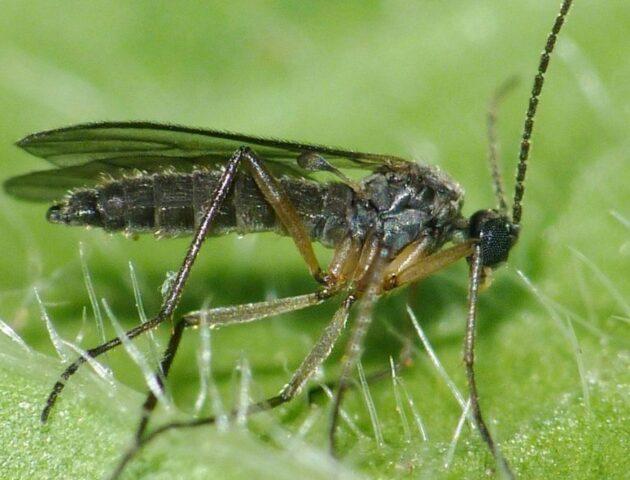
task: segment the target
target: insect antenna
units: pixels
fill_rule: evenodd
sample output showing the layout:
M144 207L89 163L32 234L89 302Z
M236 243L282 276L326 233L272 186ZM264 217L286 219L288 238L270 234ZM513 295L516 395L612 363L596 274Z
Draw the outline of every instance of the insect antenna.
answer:
M537 74L535 76L525 120L520 147L513 206L512 213L512 222L516 227L520 224L522 213L522 200L524 195L525 185L524 185L527 168L527 163L531 144L530 141L534 125L534 118L536 113L540 95L544 84L544 76L547 70L550 60L550 56L553 51L557 38L573 0L564 0L562 4L551 31L548 36L544 49L540 57Z
M500 154L496 128L498 107L507 94L518 84L518 78L515 76L509 78L495 90L489 102L486 120L487 124L488 154L488 160L492 177L494 191L497 202L497 208L502 215L506 215L508 211L508 207L503 180L499 164L499 158Z

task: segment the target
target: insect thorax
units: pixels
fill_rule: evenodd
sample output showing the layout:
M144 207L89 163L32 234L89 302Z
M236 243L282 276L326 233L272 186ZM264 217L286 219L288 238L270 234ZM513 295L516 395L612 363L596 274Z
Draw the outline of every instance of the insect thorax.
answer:
M463 201L463 192L460 186L437 168L410 163L404 170L378 172L365 178L362 183L365 200L357 202L356 212L352 222L352 228L356 235L364 235L365 228L374 227L381 233L384 246L394 255L407 245L417 240L423 240L429 253L438 249L464 228L467 223L461 216L461 209Z

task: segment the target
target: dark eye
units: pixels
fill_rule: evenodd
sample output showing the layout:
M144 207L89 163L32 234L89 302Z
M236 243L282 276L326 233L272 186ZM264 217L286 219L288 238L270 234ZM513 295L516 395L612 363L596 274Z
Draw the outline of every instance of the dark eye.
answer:
M507 260L511 248L514 244L516 240L516 232L514 226L506 216L501 215L494 211L490 210L485 210L474 213L470 220L470 237L479 239L481 248L482 264L491 267Z

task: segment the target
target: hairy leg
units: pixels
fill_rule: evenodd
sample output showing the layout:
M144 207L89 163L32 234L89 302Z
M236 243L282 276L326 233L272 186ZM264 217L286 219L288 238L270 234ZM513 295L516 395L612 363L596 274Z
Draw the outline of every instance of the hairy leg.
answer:
M251 149L245 147L237 150L227 164L222 176L190 245L187 253L164 302L158 314L150 320L126 332L125 336L131 339L155 327L171 316L177 306L192 267L215 217L233 182L240 163L244 163L265 197L291 236L307 264L312 275L320 282L328 283L316 258L307 233L296 211L278 182ZM41 415L42 422L46 422L53 407L66 382L87 359L82 355L68 366L53 387ZM94 358L121 344L121 339L117 337L86 352L87 356Z
M413 356L412 343L408 340L404 344L399 353L394 365L394 373L399 374L405 369L409 367L413 364ZM314 386L308 390L306 394L309 403L315 402L317 398L326 393L326 389L333 391L337 389L339 384L338 378L336 381L331 381L318 385ZM366 375L366 383L371 384L391 377L392 370L390 365L385 368L377 370ZM349 389L357 387L359 385L356 381L348 385Z
M329 430L330 453L335 457L336 451L335 435L337 428L342 400L350 382L350 377L362 353L364 340L372 321L373 308L381 291L382 285L382 278L385 267L385 259L388 251L381 246L380 236L373 231L368 237L361 254L354 273L354 280L361 295L358 315L349 339L342 362L342 369L337 388L333 401Z
M320 304L335 294L324 289L314 293L262 302L245 304L201 310L188 313L176 324L164 353L159 369L155 374L156 381L163 388L162 382L168 375L173 360L177 352L183 331L187 327L203 325L210 327L224 326L239 323L251 322ZM151 413L157 405L157 398L153 392L149 391L143 406L142 418L136 432L136 438L138 442L146 430Z
M219 211L220 206L226 197L235 178L237 170L244 154L245 149L239 149L231 157L219 181L219 185L209 200L205 213L195 234L181 266L157 315L151 319L126 332L125 336L131 339L155 327L171 316L179 301L190 272L210 228ZM53 407L66 382L87 360L85 356L81 356L68 366L53 387L41 415L41 422L46 422ZM103 344L86 351L87 356L94 358L120 345L122 341L118 336Z
M344 329L350 309L356 299L352 294L346 297L319 339L293 375L289 382L284 386L278 395L249 405L246 412L248 415L274 408L289 401L299 393L306 382L317 370L322 363L327 359L334 345ZM163 433L175 429L195 427L215 423L216 417L212 416L186 421L168 423L146 435L140 437L136 436L136 441L121 459L111 476L112 480L119 478L124 469L141 448ZM231 414L232 418L238 413L234 410Z

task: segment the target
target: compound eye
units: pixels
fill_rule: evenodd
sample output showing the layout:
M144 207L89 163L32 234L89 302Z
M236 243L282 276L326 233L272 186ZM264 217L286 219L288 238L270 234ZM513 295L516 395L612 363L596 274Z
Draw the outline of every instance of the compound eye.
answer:
M482 265L491 267L507 260L511 248L515 241L515 232L512 224L507 217L500 215L491 210L478 212L471 217L471 237L479 239L481 249Z

